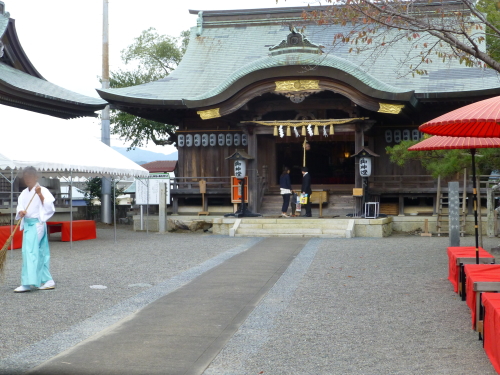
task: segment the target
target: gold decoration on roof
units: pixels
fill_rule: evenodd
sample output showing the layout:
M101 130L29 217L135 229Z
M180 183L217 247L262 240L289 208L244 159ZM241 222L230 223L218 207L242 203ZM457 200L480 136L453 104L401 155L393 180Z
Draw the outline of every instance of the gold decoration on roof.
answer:
M361 118L336 119L320 120L300 120L278 121L244 121L241 123L249 123L258 125L269 126L287 126L298 127L311 125L314 126L324 126L337 125L344 124L359 120L365 120L369 118Z
M276 87L275 91L280 92L280 91L287 92L293 92L309 90L320 90L319 84L319 80L289 80L285 81L275 81Z
M197 111L197 114L204 120L210 119L217 118L221 117L220 112L220 108L215 108L213 109L205 110L201 111Z
M378 112L381 113L395 114L399 114L405 106L404 104L393 104L383 103L379 103L380 108L379 108Z

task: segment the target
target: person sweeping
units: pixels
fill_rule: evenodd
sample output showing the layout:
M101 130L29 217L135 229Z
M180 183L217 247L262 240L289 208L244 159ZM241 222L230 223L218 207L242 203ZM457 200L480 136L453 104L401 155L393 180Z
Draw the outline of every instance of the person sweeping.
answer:
M23 190L18 199L17 212L16 219L21 219L20 230L24 230L23 236L22 253L22 262L21 285L13 291L19 293L27 292L31 291L31 286L36 287L40 290L48 290L55 289L55 283L50 272L50 254L46 221L52 217L55 211L54 203L55 199L48 189L38 184L38 175L37 170L33 167L28 167L23 170L22 177L27 188Z

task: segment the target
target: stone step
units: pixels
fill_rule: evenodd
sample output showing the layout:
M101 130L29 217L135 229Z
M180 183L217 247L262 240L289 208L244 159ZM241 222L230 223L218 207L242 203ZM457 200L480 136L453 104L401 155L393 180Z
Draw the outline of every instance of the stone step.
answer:
M347 228L347 223L343 224L343 223L336 224L330 223L279 223L277 224L263 224L262 227L264 229L283 228L298 229L296 230L305 229L316 229L314 228L323 229L337 229L342 230ZM247 227L243 224L240 224L240 227Z
M237 233L234 237L284 237L291 238L289 237L298 238L345 238L345 235L325 234L300 234L295 233L291 234L241 234Z
M241 227L237 229L236 234L248 234L256 236L260 236L268 234L268 235L287 234L303 234L301 235L309 234L313 235L314 234L323 234L322 230L318 228L303 228L299 229L293 228L268 228L264 229L250 228L241 228Z

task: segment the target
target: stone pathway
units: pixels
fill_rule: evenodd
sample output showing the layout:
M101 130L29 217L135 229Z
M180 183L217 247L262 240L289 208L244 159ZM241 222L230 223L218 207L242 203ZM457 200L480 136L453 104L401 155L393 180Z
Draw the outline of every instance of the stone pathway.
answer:
M201 374L236 331L267 292L275 283L307 241L303 239L285 239L269 238L260 242L244 252L229 259L219 266L203 274L188 284L150 304L145 308L36 368L29 374L73 374L141 374L190 375Z

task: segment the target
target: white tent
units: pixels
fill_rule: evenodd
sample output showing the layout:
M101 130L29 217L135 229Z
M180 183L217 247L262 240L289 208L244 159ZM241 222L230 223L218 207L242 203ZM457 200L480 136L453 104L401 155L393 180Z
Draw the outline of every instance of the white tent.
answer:
M11 183L11 211L13 207L13 183L17 172L28 166L33 166L45 177L65 177L70 179L70 187L74 177L107 177L114 178L122 176L129 177L148 177L148 171L98 140L78 134L67 128L28 128L10 126L2 128L2 143L0 147L0 178L4 178ZM70 216L72 221L72 200L70 196ZM116 216L114 212L115 236L116 242ZM70 233L72 239L72 223Z
M7 129L2 128L2 139L4 140L0 146L0 171L5 171L11 169L16 170L31 166L36 168L45 175L54 176L69 175L72 171L74 176L111 176L148 177L148 171L98 140L88 137L74 136L69 139L63 139L64 135L59 134L59 137L51 133L23 134L16 131L14 126Z

